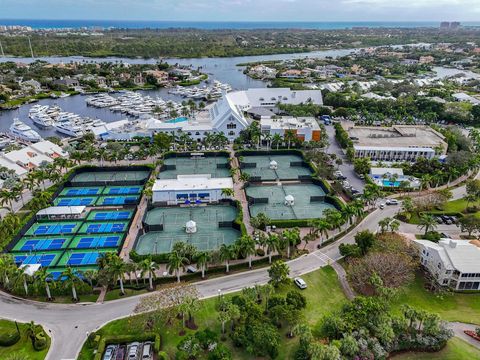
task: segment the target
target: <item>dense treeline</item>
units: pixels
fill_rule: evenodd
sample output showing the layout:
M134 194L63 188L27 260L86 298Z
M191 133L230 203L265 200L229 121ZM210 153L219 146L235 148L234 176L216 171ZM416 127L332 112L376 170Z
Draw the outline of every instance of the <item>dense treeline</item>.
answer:
M30 35L35 56L61 55L66 56L79 55L95 57L108 56L139 57L218 57L298 52L316 50L326 48L349 48L361 46L369 46L403 44L415 42L465 42L478 40L479 31L475 29L465 29L450 33L441 32L434 28L426 29L387 29L323 30L278 29L230 30L166 29L159 30L118 29L105 31L103 36L86 36L76 35L58 36L53 33L34 33ZM30 56L29 44L26 35L9 35L0 37L5 53L11 56Z

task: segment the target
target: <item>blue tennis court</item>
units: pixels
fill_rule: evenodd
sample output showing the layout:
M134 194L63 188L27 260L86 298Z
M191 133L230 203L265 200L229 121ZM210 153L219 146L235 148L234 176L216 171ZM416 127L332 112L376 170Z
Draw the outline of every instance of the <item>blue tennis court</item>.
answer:
M107 221L122 220L126 220L130 219L133 213L132 211L126 211L120 210L122 211L104 211L94 212L89 215L88 218L89 221Z
M118 235L109 235L105 236L90 236L92 237L84 236L75 238L73 242L71 247L74 247L78 249L106 248L117 248L121 240L122 236Z
M55 199L54 204L57 206L89 206L94 205L94 204L97 199L96 197L68 197L64 198L59 198Z
M89 234L94 233L109 233L122 232L126 231L127 223L86 223L84 224L83 224L80 230L81 233L85 233Z
M86 188L80 187L76 188L75 187L71 188L66 188L61 191L60 196L87 196L98 195L102 193L103 187L96 187Z
M98 258L99 258L100 254L96 252L90 252L86 253L72 253L67 261L67 265L89 265L96 264Z
M79 223L36 223L27 231L26 235L52 235L67 234L71 234L75 233Z
M138 186L133 186L131 187L106 187L103 193L105 195L137 195L141 193L142 189L142 187Z
M113 197L100 197L98 200L96 205L101 206L115 206L119 205L136 204L138 201L139 196L117 196Z
M20 251L32 251L53 250L60 250L63 246L67 239L61 238L56 239L39 239L27 240L20 249Z
M15 263L18 265L26 265L39 264L43 267L48 267L53 261L57 255L58 254L44 254L40 255L19 255L15 256Z

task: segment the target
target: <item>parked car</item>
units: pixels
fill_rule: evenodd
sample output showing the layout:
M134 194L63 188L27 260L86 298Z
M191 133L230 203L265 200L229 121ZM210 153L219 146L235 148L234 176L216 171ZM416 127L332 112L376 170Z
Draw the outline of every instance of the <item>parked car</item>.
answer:
M385 203L380 203L379 206L379 208L383 210L385 207Z
M450 239L451 237L451 236L447 234L442 232L441 234L440 234L442 238L445 238Z
M302 278L298 277L297 277L293 279L295 280L294 281L295 285L301 289L305 289L307 288L307 284L306 283Z
M114 360L115 358L115 354L116 346L114 345L108 345L106 349L103 358L103 360Z
M153 358L153 349L152 342L145 342L143 346L142 357L141 359L144 360L152 360Z
M439 224L443 224L443 219L440 217L438 216L435 218L437 223Z
M138 360L138 355L140 344L139 342L132 342L128 347L128 360Z
M389 199L386 201L386 205L397 205L399 204L398 200L394 199Z
M189 266L188 266L186 270L187 270L188 273L196 273L198 271L196 267L191 265Z
M125 358L126 350L126 346L124 345L120 345L117 350L115 360L124 360Z

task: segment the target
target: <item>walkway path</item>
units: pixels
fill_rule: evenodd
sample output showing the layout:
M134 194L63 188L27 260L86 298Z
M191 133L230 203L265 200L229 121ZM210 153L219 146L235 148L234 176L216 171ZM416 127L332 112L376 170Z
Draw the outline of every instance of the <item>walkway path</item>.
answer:
M476 340L469 336L464 333L464 330L468 330L475 331L475 329L479 326L475 325L457 322L451 322L450 325L455 335L456 336L467 342L478 349L480 349L480 341Z
M347 279L347 274L345 270L338 262L335 262L331 264L332 267L336 272L341 285L344 293L346 297L350 300L352 300L355 296L355 294L349 283Z
M246 193L243 189L243 184L240 178L240 165L238 159L235 155L235 153L232 146L229 150L230 154L230 158L232 159L231 164L234 167L238 169L237 173L233 176L234 182L234 190L235 196L234 194L235 199L239 200L241 204L243 216L243 222L246 228L247 234L252 234L254 229L251 225L250 220L248 202L246 197Z

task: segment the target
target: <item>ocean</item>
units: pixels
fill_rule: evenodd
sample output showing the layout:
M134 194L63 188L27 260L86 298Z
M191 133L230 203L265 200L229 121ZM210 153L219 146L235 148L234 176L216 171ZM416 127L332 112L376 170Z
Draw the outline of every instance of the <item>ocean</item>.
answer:
M146 28L157 29L180 28L192 28L209 30L220 29L282 29L286 28L307 29L320 29L324 30L349 29L356 27L383 28L391 27L400 28L431 27L439 27L440 22L428 21L423 22L365 21L343 22L213 22L203 21L199 22L191 21L142 21L120 20L53 20L31 19L0 19L0 25L16 25L29 26L35 29L81 28L90 28L94 27L105 28L118 28L139 29ZM462 26L480 26L480 22L462 22Z

